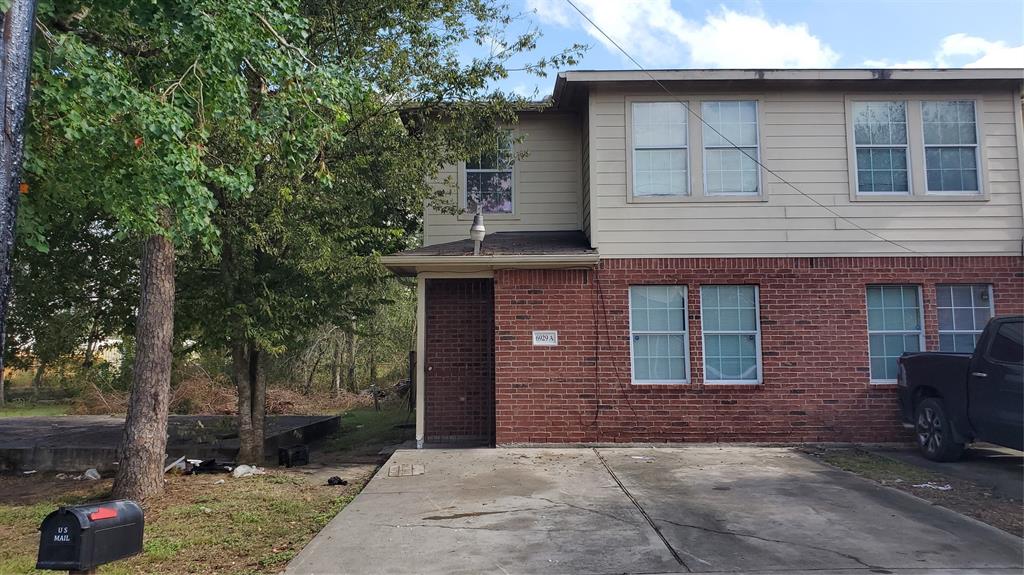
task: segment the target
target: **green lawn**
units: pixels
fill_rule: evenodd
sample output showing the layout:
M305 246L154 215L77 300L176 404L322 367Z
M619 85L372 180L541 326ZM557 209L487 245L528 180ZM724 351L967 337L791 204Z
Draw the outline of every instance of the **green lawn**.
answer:
M401 442L414 437L413 429L395 427L402 424L415 422L414 414L410 413L406 403L397 404L384 404L380 412L375 411L373 407L355 409L343 414L341 421L341 433L329 440L325 448L330 451L343 451L355 455L369 455L377 453L384 446Z
M384 405L379 413L371 407L353 410L342 415L342 431L319 446L319 458L326 463L357 463L356 467L345 467L350 485L336 488L295 470L268 467L266 475L240 479L207 475L167 475L166 493L146 503L145 549L141 555L100 568L101 574L158 574L179 575L202 573L242 575L278 573L303 546L361 490L382 458L375 456L382 447L412 438L413 429L394 427L414 420L405 405ZM110 494L110 479L94 482L56 479L55 473L40 473L32 476L0 475L0 573L42 573L34 570L38 539L37 527L45 515L58 506L107 499ZM63 413L57 406L40 406L31 411L22 405L14 409L18 415Z
M17 401L19 402L10 402L0 409L0 418L5 417L51 416L67 415L70 405L59 403L48 403L34 404Z

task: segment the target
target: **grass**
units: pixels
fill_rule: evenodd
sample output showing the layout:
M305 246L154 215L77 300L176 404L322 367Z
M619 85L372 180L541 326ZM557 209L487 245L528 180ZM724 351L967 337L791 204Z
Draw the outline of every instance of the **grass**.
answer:
M286 471L269 471L267 475L238 479L227 477L224 484L214 485L221 475L170 476L164 494L146 503L145 549L141 555L105 566L100 571L107 575L209 573L240 575L278 572L339 511L357 494L368 477L364 477L344 488L311 484L306 477ZM34 569L38 539L37 528L43 518L58 505L103 499L109 496L109 481L81 494L21 506L0 504L0 573L38 573Z
M7 402L4 407L0 408L0 418L5 417L53 416L67 415L70 406L62 403L45 403L35 404L18 401L18 402Z
M906 483L919 484L940 479L934 474L924 469L892 459L855 448L843 448L839 449L826 449L814 454L825 462L836 467L884 484L893 483Z
M403 402L398 404L383 404L380 412L375 411L372 407L355 409L343 414L341 421L341 433L329 441L325 448L330 451L344 451L354 455L369 455L377 453L383 446L400 442L412 438L414 434L411 429L398 428L397 425L414 422L414 416L409 412L406 404Z
M214 573L226 575L249 575L280 572L319 530L358 494L376 467L379 448L413 437L413 430L394 427L410 418L405 405L383 405L381 412L368 408L355 409L343 415L341 433L325 440L320 457L321 461L362 462L364 466L347 470L348 487L331 487L296 470L268 469L266 475L237 479L222 475L167 476L166 492L145 503L145 547L140 555L102 567L99 571L105 575ZM110 497L110 480L94 482L55 479L54 472L29 476L0 476L0 573L43 573L34 570L38 541L37 527L46 515L60 505L104 500Z

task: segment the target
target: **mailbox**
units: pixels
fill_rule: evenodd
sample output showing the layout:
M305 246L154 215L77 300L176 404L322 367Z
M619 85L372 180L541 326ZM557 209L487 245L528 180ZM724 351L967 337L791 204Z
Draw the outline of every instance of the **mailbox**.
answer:
M90 571L101 565L137 554L142 551L144 520L142 509L134 502L127 499L86 505L61 507L47 516L40 525L40 542L36 569L76 571Z

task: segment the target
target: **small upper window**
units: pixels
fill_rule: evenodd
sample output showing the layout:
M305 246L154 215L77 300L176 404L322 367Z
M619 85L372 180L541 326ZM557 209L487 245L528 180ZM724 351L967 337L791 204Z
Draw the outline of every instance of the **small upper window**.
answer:
M703 129L705 195L758 194L760 182L757 113L757 101L747 101L703 101L701 107L701 114L705 123Z
M636 197L685 196L689 194L689 172L687 152L688 141L687 130L687 114L682 102L633 102L631 106L633 178L632 195Z
M872 102L854 102L853 107L854 143L856 148L857 184L857 193L909 193L907 119L905 101L879 102Z
M512 214L514 186L513 179L513 166L514 160L512 132L504 132L498 136L494 147L484 151L466 161L466 191L465 204L467 213L476 213L478 204L483 214Z
M941 193L976 193L980 192L978 172L978 143L974 101L924 101L921 105L924 138L927 191Z

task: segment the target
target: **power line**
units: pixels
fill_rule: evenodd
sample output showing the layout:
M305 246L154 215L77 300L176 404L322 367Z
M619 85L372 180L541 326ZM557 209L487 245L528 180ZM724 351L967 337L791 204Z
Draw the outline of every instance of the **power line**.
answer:
M884 237L873 231L861 226L849 218L845 217L798 188L773 170L762 163L759 159L752 156L728 138L696 112L684 101L670 90L644 67L615 40L611 37L571 0L564 0L640 70L646 75L671 97L683 106L687 112L695 117L705 126L709 128L730 146L743 154L754 162L761 168L778 179L784 184L839 219L868 234L880 240L912 253L918 254L921 253L900 243Z

